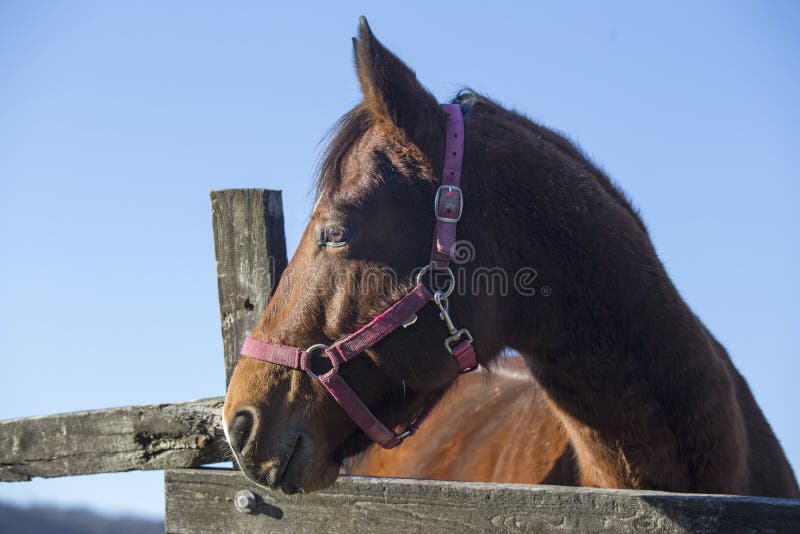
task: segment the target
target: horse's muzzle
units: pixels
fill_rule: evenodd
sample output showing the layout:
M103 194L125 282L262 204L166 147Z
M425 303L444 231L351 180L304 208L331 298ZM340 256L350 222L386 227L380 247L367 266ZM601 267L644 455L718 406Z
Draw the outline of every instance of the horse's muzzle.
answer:
M324 459L323 451L316 451L314 441L310 435L298 428L267 429L263 427L263 422L255 410L246 409L236 412L228 425L228 439L239 467L248 478L261 485L274 489L278 489L287 494L303 493L328 486L335 481L339 468L338 464Z

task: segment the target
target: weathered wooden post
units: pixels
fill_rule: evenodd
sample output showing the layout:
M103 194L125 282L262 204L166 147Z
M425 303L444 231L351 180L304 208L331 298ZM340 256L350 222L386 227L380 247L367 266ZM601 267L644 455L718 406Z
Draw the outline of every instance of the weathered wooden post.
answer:
M214 237L225 366L226 388L239 357L239 353L245 338L257 324L287 263L281 192L261 189L235 189L211 192L212 218Z

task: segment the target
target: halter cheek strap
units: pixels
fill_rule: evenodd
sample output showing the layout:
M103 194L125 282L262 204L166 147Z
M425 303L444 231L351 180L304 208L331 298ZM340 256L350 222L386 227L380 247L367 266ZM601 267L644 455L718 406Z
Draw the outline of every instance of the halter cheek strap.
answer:
M434 269L448 269L452 248L456 240L456 229L463 210L463 193L460 188L464 146L464 135L463 118L460 106L456 104L445 104L441 106L448 114L448 122L441 184L437 190L435 198L434 207L437 221L435 226L430 266Z
M453 356L460 373L474 370L478 365L469 330L455 328L449 313L447 299L454 286L454 279L449 268L452 248L456 238L456 227L463 209L463 196L460 185L464 145L463 135L464 129L460 105L446 103L441 107L449 114L442 179L435 198L436 221L430 264L422 269L417 276L417 285L405 296L354 333L330 346L319 344L304 349L247 337L241 352L243 356L307 372L312 377L318 379L336 401L368 437L385 448L392 448L398 445L407 437L414 434L435 405L430 406L418 416L407 430L397 434L380 422L345 381L338 372L339 367L401 327L408 327L416 321L416 313L428 303L434 302L440 310L439 316L446 324L449 334L444 343L446 349ZM452 283L445 291L439 290L432 293L420 280L427 270L448 272ZM311 367L311 356L320 349L331 362L331 370L317 376Z

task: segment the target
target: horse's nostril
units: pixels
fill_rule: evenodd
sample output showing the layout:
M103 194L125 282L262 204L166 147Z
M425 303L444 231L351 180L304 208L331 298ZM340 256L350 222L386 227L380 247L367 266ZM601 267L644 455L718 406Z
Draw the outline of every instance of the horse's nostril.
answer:
M235 414L229 429L229 436L232 448L238 453L242 453L249 441L254 427L254 415L249 411L240 411Z

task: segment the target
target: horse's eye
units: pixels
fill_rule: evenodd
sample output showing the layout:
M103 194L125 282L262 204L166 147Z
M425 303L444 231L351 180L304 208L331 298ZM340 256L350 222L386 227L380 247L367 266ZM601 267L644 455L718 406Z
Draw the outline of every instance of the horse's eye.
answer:
M347 242L347 229L340 225L331 225L324 229L320 238L320 244L330 247L339 247L344 246Z

